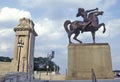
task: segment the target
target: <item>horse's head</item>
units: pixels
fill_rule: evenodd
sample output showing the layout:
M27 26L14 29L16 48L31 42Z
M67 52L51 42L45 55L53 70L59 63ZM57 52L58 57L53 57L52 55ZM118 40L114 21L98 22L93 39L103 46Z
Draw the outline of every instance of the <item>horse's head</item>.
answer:
M99 15L103 15L104 12L102 11L98 11L94 12L94 15L98 16Z

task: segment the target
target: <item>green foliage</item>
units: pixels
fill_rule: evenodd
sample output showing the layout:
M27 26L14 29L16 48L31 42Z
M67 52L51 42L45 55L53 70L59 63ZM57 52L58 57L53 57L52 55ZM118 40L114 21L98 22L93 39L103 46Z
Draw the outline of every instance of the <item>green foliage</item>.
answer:
M11 62L12 59L8 57L6 57L0 56L0 62Z
M34 58L34 70L39 71L46 71L48 69L45 67L49 66L48 71L55 71L53 70L58 71L59 71L59 66L54 63L54 62L49 60L49 59L45 57L46 58L40 57L36 58Z

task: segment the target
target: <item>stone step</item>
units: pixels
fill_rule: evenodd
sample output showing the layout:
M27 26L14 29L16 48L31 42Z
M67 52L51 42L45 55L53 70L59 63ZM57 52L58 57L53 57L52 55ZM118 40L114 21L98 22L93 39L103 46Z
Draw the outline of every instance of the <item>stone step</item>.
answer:
M59 80L35 80L32 82L92 82L92 80L61 80L63 81ZM120 78L118 79L101 79L96 82L120 82Z
M0 75L0 82L4 79L4 75Z

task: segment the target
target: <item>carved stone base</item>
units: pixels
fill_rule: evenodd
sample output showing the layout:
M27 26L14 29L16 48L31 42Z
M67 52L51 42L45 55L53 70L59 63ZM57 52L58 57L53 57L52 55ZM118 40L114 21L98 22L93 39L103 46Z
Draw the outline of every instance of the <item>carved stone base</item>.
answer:
M68 72L67 79L70 80L77 80L86 79L90 79L92 78L92 74L91 69L93 69L95 73L97 79L112 79L113 77L112 66L111 62L111 58L110 47L108 43L99 43L95 44L69 44L68 49Z

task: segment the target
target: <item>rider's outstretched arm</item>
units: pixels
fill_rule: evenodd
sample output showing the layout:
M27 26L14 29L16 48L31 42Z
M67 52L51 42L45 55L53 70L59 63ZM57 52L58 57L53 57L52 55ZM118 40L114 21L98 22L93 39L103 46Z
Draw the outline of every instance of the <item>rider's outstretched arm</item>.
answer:
M98 10L98 8L94 8L96 9L86 10L87 14L88 13L92 11Z

